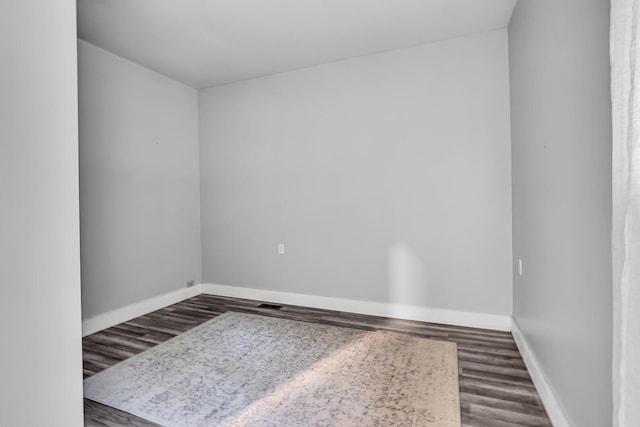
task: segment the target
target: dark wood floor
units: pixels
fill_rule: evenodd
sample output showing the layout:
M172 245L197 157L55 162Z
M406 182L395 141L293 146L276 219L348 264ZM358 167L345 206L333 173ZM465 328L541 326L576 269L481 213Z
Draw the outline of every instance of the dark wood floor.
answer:
M457 342L458 348L462 426L493 427L520 426L534 427L551 425L513 339L510 333L435 324L284 305L278 310L257 307L264 302L205 295L195 297L83 338L84 377L88 377L121 361L171 338L226 311L236 311L371 330L384 330L414 335L432 339ZM155 424L107 406L85 399L85 426L157 426Z

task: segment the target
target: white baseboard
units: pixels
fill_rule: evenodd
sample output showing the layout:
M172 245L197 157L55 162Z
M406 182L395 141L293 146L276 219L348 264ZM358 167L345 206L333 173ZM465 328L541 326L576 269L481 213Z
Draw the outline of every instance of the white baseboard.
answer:
M207 294L256 300L349 312L363 314L454 325L504 331L511 331L511 317L506 315L499 315L476 313L408 305L362 301L265 290L243 287L204 283L202 287L202 292Z
M510 316L467 312L409 305L362 301L265 290L243 287L212 284L198 284L192 287L181 289L145 300L82 321L82 335L86 336L102 330L203 293L207 294L241 298L287 304L395 318L503 331L510 331L512 323Z
M571 427L575 425L570 419L560 404L557 395L527 341L514 318L512 321L512 334L540 397L550 419L554 427Z
M83 337L132 319L149 313L184 300L198 295L202 293L202 286L198 284L191 287L181 289L151 298L87 319L82 321L82 335Z

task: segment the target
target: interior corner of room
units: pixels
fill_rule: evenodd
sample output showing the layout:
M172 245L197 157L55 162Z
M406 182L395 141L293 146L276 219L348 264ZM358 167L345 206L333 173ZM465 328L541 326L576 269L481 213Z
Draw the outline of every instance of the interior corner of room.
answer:
M614 401L612 395L612 134L609 47L609 2L599 0L552 2L519 0L507 26L436 41L206 86L179 81L60 30L75 28L75 1L60 1L63 7L27 0L44 8L41 19L18 7L9 14L0 5L0 47L8 46L5 29L16 39L42 29L21 51L11 46L0 75L1 90L15 101L1 110L9 125L0 131L3 140L22 141L22 145L2 142L0 181L9 207L6 231L12 245L0 244L3 259L19 248L21 258L4 272L1 310L11 324L25 322L46 347L25 343L20 331L12 334L12 362L26 358L39 367L37 352L60 346L72 349L55 353L66 375L79 372L81 337L201 294L206 294L380 316L511 332L553 424L557 426L596 427L611 425ZM38 367L36 374L81 397L81 384ZM81 426L78 402L61 401L55 416ZM30 51L46 51L24 76L21 68L4 66L27 61ZM25 402L37 380L14 387ZM13 22L15 12L26 22L23 29ZM7 382L20 385L21 378L14 372ZM8 412L0 422L18 420ZM0 385L0 398L11 393ZM50 77L61 87L50 88Z
M189 280L249 299L256 290L273 292L262 299L308 297L306 302L343 304L342 310L357 310L362 303L378 311L439 310L449 316L486 316L503 317L500 328L508 330L512 311L511 270L511 207L507 30L501 30L312 67L196 91L90 44L79 41L81 230L83 258L83 317L87 319L185 287ZM282 242L287 253L277 252Z

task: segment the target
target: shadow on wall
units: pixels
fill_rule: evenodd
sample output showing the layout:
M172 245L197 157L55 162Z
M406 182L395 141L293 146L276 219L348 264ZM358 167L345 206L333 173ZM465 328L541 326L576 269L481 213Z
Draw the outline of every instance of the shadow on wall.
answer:
M389 282L388 289L389 301L391 305L391 317L402 317L404 310L398 305L420 305L429 300L427 295L428 291L428 272L426 266L406 242L400 241L391 246L389 250Z

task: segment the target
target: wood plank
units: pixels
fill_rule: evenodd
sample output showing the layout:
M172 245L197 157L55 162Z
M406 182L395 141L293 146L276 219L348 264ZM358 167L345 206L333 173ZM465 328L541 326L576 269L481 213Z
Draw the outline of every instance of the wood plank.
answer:
M93 401L84 398L85 426L98 426L117 427L121 426L142 427L157 427L159 425L144 419L137 417L133 415Z

